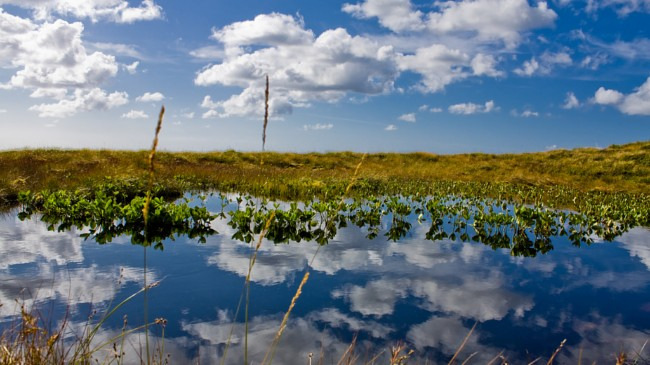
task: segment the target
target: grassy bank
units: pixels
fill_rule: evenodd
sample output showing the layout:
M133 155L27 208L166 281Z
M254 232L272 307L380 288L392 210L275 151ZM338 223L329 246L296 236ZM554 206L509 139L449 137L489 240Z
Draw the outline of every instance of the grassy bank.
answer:
M386 153L371 154L366 157L358 174L359 186L366 193L398 193L401 188L417 185L419 190L437 182L503 183L510 185L539 187L562 186L581 192L603 191L650 194L650 142L639 142L620 146L615 145L604 149L587 148L522 154L482 154L438 155L426 153L410 153L406 154ZM343 189L347 184L363 154L347 152L298 154L294 153L252 152L225 151L200 153L184 152L159 152L157 156L156 179L161 186L171 191L210 189L245 192L273 197L299 198L325 195L330 191ZM93 186L107 178L132 181L134 186L144 186L147 178L147 151L81 150L37 150L0 151L0 201L9 204L16 201L18 192L26 190L37 191L45 189L73 189Z

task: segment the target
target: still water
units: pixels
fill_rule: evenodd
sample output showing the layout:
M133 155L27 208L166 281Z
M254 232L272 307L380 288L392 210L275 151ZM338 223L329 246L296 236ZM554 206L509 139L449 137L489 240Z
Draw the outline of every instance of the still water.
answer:
M475 323L476 327L459 356L461 362L473 355L469 363L486 363L500 354L514 364L533 361L538 357L547 359L565 338L567 342L556 358L562 363L614 362L614 355L622 350L634 355L650 337L650 230L635 227L612 242L597 242L579 249L562 237L553 238L554 250L532 258L512 257L509 250L495 250L480 243L445 240L431 241L424 238L429 226L410 216L413 227L406 236L394 242L381 235L370 241L359 227L341 228L327 245L320 247L312 242L277 244L263 240L251 276L248 340L249 361L261 362L305 273L311 274L292 312L273 361L278 364L307 364L309 352L314 354L314 365L322 355L325 364L336 363L355 339L360 363L378 354L386 358L390 347L401 341L415 351L411 359L447 364ZM0 217L0 327L5 328L13 321L21 303L36 304L41 314L56 323L67 314L72 329L81 327L95 310L95 318L142 287L145 248L132 244L126 235L105 246L79 237L84 231L51 232L37 217L21 222L14 213ZM243 363L244 333L243 308L235 319L252 251L250 245L230 238L236 233L223 218L211 223L218 234L210 236L204 244L182 236L164 241L164 250L146 249L147 282L160 281L149 293L148 319L166 318L164 350L170 353L170 363L219 363L231 330L233 334L226 363ZM129 328L143 323L143 295L126 303L102 328L98 343L120 334L126 313ZM137 362L142 337L131 336L127 348L131 361ZM214 211L220 203L214 197L206 203ZM155 327L152 337L161 336L159 328ZM650 357L650 350L644 349L644 358ZM383 231L389 228L388 220L382 226Z

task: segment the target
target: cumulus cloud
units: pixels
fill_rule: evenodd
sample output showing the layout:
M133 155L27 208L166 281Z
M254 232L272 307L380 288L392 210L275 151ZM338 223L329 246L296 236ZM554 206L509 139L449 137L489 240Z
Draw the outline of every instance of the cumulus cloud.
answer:
M509 48L513 48L518 45L524 32L537 28L551 27L558 15L543 1L537 2L535 6L531 6L527 0L464 0L462 1L445 1L437 2L440 11L428 13L428 27L431 31L442 33L457 32L461 33L472 32L481 39L502 41Z
M514 73L520 76L531 76L535 74L540 74L545 75L551 73L554 68L560 66L570 66L573 62L570 55L567 52L561 51L556 53L550 52L545 52L539 57L539 61L534 57L529 60L524 62L521 67L514 70Z
M593 99L594 103L602 105L611 105L616 107L625 114L632 115L650 115L650 76L641 86L637 88L631 93L626 95L616 90L601 87L597 90Z
M406 114L400 115L398 119L402 121L414 123L416 122L416 117L415 113L408 113Z
M398 129L394 124L390 124L383 129L386 131L394 131Z
M470 64L474 75L480 76L481 75L485 75L493 77L498 77L504 75L503 71L500 71L496 69L498 62L495 57L491 55L486 55L479 52L472 60Z
M435 44L428 47L420 48L413 54L407 55L399 55L398 62L401 71L412 71L422 75L422 80L416 88L423 92L436 92L441 90L449 84L455 81L461 80L469 76L469 72L463 67L469 65L470 57L466 54L456 49L451 49L441 44Z
M127 0L87 0L83 1L75 0L0 0L0 5L8 4L17 6L28 9L32 9L37 20L48 20L55 14L63 16L71 16L82 19L86 18L94 22L102 20L120 23L132 23L138 21L144 21L158 19L163 17L162 8L152 0L143 0L139 7L131 7Z
M491 100L482 105L481 104L469 103L462 103L456 104L449 106L448 111L453 114L457 114L468 115L480 113L488 113L492 111L498 110L493 100Z
M562 108L567 109L574 109L580 107L580 103L579 101L573 92L568 92L566 95L565 101L563 105L562 104Z
M552 26L558 15L543 1L538 2L535 6L531 6L527 0L483 0L439 1L434 3L437 11L432 11L425 14L414 8L410 0L366 0L360 3L344 5L342 10L358 18L377 18L381 25L397 33L404 32L424 31L437 34L454 34L469 38L476 38L486 41L498 41L503 43L509 48L514 48L521 40L522 34L533 29Z
M307 125L303 125L303 129L306 131L311 130L329 130L333 128L335 126L334 125L330 123L326 124L317 123L315 124Z
M55 103L34 105L28 109L39 113L39 117L46 117L61 118L71 116L81 111L89 111L110 109L128 103L128 94L125 92L114 92L109 94L98 88L88 90L80 89L75 90L74 93Z
M54 99L55 103L48 103L31 106L30 110L37 111L41 117L59 117L70 116L82 111L107 109L116 106L125 104L128 100L127 94L122 92L109 93L99 88L104 82L118 74L119 66L114 56L97 51L89 53L82 40L83 24L79 22L70 23L61 19L39 23L7 13L0 7L0 66L15 71L8 81L0 85L3 89L25 89L33 91L29 97ZM127 67L127 71L136 67L132 64Z
M234 23L214 32L212 37L223 44L226 56L221 63L207 66L196 74L195 84L202 86L218 85L242 87L244 91L225 100L202 103L203 107L210 109L204 115L221 117L259 115L264 112L264 79L268 74L271 86L270 114L276 116L291 113L294 107L306 107L313 101L324 101L331 102L339 100L349 92L368 94L379 94L393 90L393 82L399 73L394 60L395 54L391 47L380 45L370 39L359 36L352 36L343 28L328 30L316 37L311 30L305 29L302 19L282 14L273 13L259 15L252 20ZM248 46L255 46L251 51Z
M615 105L620 103L624 98L623 94L615 90L609 89L605 89L604 87L600 87L596 92L594 98L595 103L603 105Z
M213 31L212 37L222 43L228 48L245 46L250 45L273 45L271 46L309 44L313 41L314 35L312 31L305 29L303 20L289 15L275 13L270 14L261 14L257 16L252 20L237 22Z
M395 32L424 30L427 27L423 19L424 14L420 11L414 10L410 0L366 0L362 3L354 4L347 3L343 5L342 10L357 18L366 19L376 17L381 25Z
M141 102L159 102L165 99L165 97L163 93L157 92L149 93L151 92L145 92L144 94L136 98L136 101Z
M132 110L127 113L122 114L122 118L129 119L144 119L149 118L149 115L144 112L145 111L139 110Z
M0 36L3 47L0 53L1 58L7 67L19 69L4 86L8 88L68 88L75 87L84 88L96 86L118 73L118 65L114 57L100 52L88 53L82 43L81 36L84 28L81 23L69 23L60 19L50 23L36 24L27 19L23 19L4 12L0 8Z
M344 28L328 29L318 34L307 27L302 17L276 13L261 14L252 19L236 22L213 30L211 38L220 43L215 46L203 47L190 52L196 58L217 60L197 72L194 82L200 86L222 85L241 88L242 92L214 102L202 112L204 117L260 116L263 112L265 76L269 75L271 88L271 115L277 117L291 113L294 108L308 107L315 102L337 102L352 92L364 97L396 91L394 83L402 73L411 72L421 77L413 89L426 93L440 92L448 85L472 77L499 77L505 74L498 66L501 60L494 51L504 46L515 47L529 30L552 25L557 15L542 1L531 7L526 0L495 0L484 0L435 2L434 7L436 11L422 12L408 0L367 0L356 3L345 3L341 10L359 19L372 18L395 33L387 36L352 36Z

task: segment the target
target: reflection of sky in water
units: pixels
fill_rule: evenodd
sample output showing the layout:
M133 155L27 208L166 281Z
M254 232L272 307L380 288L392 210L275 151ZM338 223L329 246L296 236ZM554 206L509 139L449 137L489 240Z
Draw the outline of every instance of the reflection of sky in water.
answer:
M263 243L252 274L249 334L249 350L253 361L260 361L272 341L284 313L306 269L313 271L293 312L275 358L276 363L305 363L310 351L317 357L321 350L335 363L356 334L360 353L376 353L399 340L406 340L420 357L443 362L451 357L474 323L479 322L463 353L465 358L475 352L474 363L485 363L502 351L512 361L548 357L565 337L568 343L559 356L565 362L576 362L581 348L583 361L602 359L610 361L618 350L637 351L650 336L650 231L638 228L621 236L616 243L596 243L580 250L559 239L550 253L533 258L511 257L507 251L495 251L479 243L433 242L422 239L428 227L414 222L413 232L400 242L389 242L382 236L369 242L358 228L341 229L332 242L318 250L314 243L282 244ZM142 285L143 247L131 245L127 238L104 246L81 240L78 232L54 233L35 221L22 222L11 216L0 220L0 312L5 321L16 311L15 298L64 312L69 307L75 323L81 323L92 309L104 309L137 291ZM164 317L168 320L164 347L173 353L173 363L182 363L199 356L203 363L214 363L223 352L249 264L249 245L231 240L233 229L220 220L212 225L220 233L203 245L180 238L166 242L164 251L147 250L149 281L163 279L161 285L150 292L149 318ZM140 324L143 310L142 297L137 297L111 318L97 342L119 333L125 312L132 327ZM243 324L239 318L236 325L227 363L243 362ZM217 210L219 205L209 201L209 208Z

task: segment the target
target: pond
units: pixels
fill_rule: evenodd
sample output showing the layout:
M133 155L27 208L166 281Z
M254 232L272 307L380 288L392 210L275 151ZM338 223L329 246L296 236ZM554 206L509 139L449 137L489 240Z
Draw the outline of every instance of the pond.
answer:
M322 356L324 364L337 363L354 341L359 362L389 357L389 348L403 342L416 362L447 363L460 347L459 362L483 364L501 356L514 364L549 358L566 338L557 358L560 363L600 360L610 364L621 350L633 356L650 337L650 230L636 226L607 242L593 235L587 238L594 243L577 246L565 235L550 236L549 247L528 255L459 237L431 238L432 216L409 211L398 221L394 215L383 215L378 226L344 224L320 245L312 240L283 243L262 239L251 274L249 296L247 348L249 362L260 363L271 346L285 314L305 274L309 273L273 357L276 364L306 364L312 352L315 365ZM21 221L15 211L0 218L0 327L8 328L20 312L19 304L35 305L41 315L55 325L66 318L72 330L82 328L90 316L95 322L102 314L142 288L146 261L147 283L160 282L148 292L147 318L165 318L164 352L170 354L170 363L220 363L230 339L225 363L243 364L245 341L244 303L237 312L241 298L245 298L245 279L259 234L253 233L249 244L242 237L242 230L228 213L211 221L213 232L200 239L177 234L163 240L158 249L132 244L129 234L119 235L106 244L98 244L86 228L69 227L61 232L52 231L35 215ZM95 341L102 343L121 333L126 318L129 329L142 325L145 308L142 294L128 301L104 323ZM210 212L244 210L246 203L212 194L204 203L193 201L191 205L204 204ZM127 338L127 362L138 363L143 341L141 331ZM160 326L151 325L151 338L160 345ZM395 236L395 225L408 227ZM110 356L111 344L99 356Z

